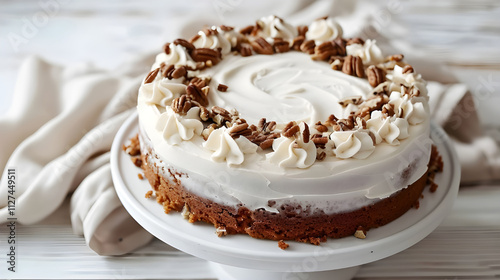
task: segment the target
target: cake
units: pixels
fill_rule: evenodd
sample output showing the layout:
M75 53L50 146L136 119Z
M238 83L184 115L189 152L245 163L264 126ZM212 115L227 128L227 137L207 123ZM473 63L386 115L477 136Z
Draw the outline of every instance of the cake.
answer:
M426 83L403 59L403 54L383 55L375 40L356 38L344 38L342 28L334 19L325 17L306 25L294 26L274 15L257 20L255 24L238 29L226 26L205 27L190 39L177 39L165 45L139 89L138 106L139 133L135 143L140 146L140 164L154 192L147 196L156 198L167 214L175 209L191 222L203 221L214 225L219 236L241 233L257 238L282 241L294 240L318 244L328 238L338 238L354 235L363 239L367 230L385 225L417 205L427 184L435 185L432 180L435 172L441 168L439 155L432 145Z

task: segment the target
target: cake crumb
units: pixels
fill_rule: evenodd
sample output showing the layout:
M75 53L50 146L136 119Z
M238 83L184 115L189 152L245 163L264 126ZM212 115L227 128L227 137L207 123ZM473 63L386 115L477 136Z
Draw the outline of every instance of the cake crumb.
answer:
M220 226L216 228L216 233L218 237L226 236L227 235L227 231L225 227Z
M151 198L153 194L153 191L152 190L149 190L147 193L146 191L145 198Z
M142 174L140 173L138 173L138 178L141 180L145 179L144 178Z
M287 249L289 246L290 245L282 240L281 239L278 243L279 248L283 250Z
M131 160L135 166L140 167L141 167L142 163L142 159L139 157L131 157Z
M365 239L366 237L366 233L367 233L365 229L361 226L359 226L356 231L354 235L357 238L361 239Z
M181 214L184 219L189 220L190 218L190 213L191 215L189 208L190 207L186 204L183 205L185 206L183 206Z
M413 206L415 209L419 209L420 205L420 201L417 199L414 204Z

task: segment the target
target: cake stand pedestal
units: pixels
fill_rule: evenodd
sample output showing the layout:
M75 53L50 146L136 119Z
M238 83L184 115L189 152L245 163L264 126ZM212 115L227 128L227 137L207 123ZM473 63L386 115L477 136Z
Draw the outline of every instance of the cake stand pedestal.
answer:
M287 242L291 246L285 250L280 249L276 241L254 239L245 235L229 235L222 238L217 237L213 226L203 223L189 223L178 213L164 214L162 206L153 199L145 199L145 193L151 189L147 180L140 180L137 175L143 171L133 165L128 155L122 151L122 145L138 132L137 115L133 114L123 125L115 137L111 151L111 166L113 181L119 198L126 209L137 222L157 238L184 252L212 262L212 267L219 279L236 279L240 280L251 279L265 280L270 279L310 279L352 279L360 265L378 260L393 255L410 247L431 233L442 221L451 209L458 192L460 169L456 155L444 131L436 125L432 123L431 136L443 158L444 171L435 177L439 187L433 194L426 188L419 209L411 209L401 217L385 226L368 231L366 240L353 237L331 239L318 246L297 242Z

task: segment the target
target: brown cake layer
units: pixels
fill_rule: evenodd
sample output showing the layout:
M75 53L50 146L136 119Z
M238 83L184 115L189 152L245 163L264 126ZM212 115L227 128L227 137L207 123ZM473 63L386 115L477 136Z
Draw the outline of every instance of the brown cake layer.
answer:
M419 180L389 197L371 205L349 212L333 214L309 214L299 211L292 205L283 205L278 208L278 214L261 209L251 210L243 206L236 209L232 207L220 204L187 191L181 183L180 178L186 175L171 169L166 170L161 166L155 166L159 159L153 160L156 155L151 151L141 151L142 165L145 175L155 192L157 202L163 205L165 212L169 214L170 210L183 211L190 222L203 221L213 224L221 235L228 234L244 233L256 238L276 240L294 240L318 244L328 237L337 238L353 235L358 228L364 231L384 225L398 218L418 203L427 181L428 173L424 174ZM429 165L431 166L438 161L439 155L434 148ZM166 179L163 174L168 174Z

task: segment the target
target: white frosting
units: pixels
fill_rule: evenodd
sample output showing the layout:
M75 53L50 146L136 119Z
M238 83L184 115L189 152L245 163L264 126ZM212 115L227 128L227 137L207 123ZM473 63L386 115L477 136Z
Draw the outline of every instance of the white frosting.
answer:
M311 141L307 143L304 142L302 137L291 137L289 138L282 136L279 138L274 140L272 148L273 148L273 152L266 155L271 163L276 164L281 167L286 168L306 168L311 166L315 161L317 152L315 144ZM303 123L302 128L301 133L303 130Z
M386 76L389 81L389 89L392 93L392 91L397 91L401 92L401 85L405 86L406 88L410 88L413 86L417 88L420 92L421 97L427 99L427 92L426 81L422 79L420 74L414 73L409 73L403 74L403 68L397 65L395 65L393 72L387 74Z
M323 42L333 40L337 38L342 36L343 32L342 28L337 22L330 18L325 19L319 19L313 22L308 26L308 30L306 33L306 40L315 40L317 45Z
M216 162L227 162L228 165L238 165L242 164L245 158L243 154L255 153L257 150L257 146L244 137L239 137L236 139L234 139L229 135L228 130L224 126L213 131L208 138L203 144L203 148L204 147L212 152L211 159Z
M258 20L257 23L261 28L258 34L266 39L271 39L277 37L279 37L285 40L292 40L299 34L296 28L290 24L282 20L281 18L272 15L270 16L264 17Z
M214 34L208 35L208 37L204 31L198 31L198 39L193 42L193 45L197 48L207 48L216 49L221 48L222 55L226 55L231 52L232 43L230 42L231 38L230 36L226 36L224 31L222 31L220 27L214 27L210 28L215 31Z
M384 57L381 50L376 44L376 40L367 39L363 45L359 44L353 44L346 46L346 51L347 55L359 56L361 58L364 65L371 65L380 63L384 61Z
M335 143L335 147L333 151L336 156L341 159L352 158L360 159L364 159L371 155L375 149L372 138L367 131L359 130L355 131L335 131L330 135L330 139Z
M379 144L384 139L388 144L393 145L399 145L399 139L404 139L409 136L408 131L408 123L406 119L400 118L394 118L394 120L388 117L383 117L381 110L377 110L372 112L371 119L367 121L367 128L375 135L376 143Z
M141 145L145 148L153 147L157 157L152 158L160 173L169 168L188 174L179 179L189 191L222 204L237 207L243 205L252 210L260 208L275 212L282 203L293 203L320 209L328 214L348 211L369 205L398 191L419 179L427 170L431 145L425 83L418 74L404 74L396 67L394 72L388 70L387 81L394 89L389 98L396 114L391 117L382 116L381 111L374 111L365 129L356 128L349 131L324 132L331 139L324 150L328 155L323 161L316 160L316 147L312 141L304 143L300 133L291 138L282 137L275 139L271 150L262 150L243 136L233 139L225 127L214 130L206 141L200 136L204 125L198 118L199 108L192 107L185 116L181 116L165 105L185 91L185 86L159 77L149 84L143 84L140 89L137 107L141 132ZM326 62L311 60L310 56L301 52L292 51L271 56L257 55L242 57L229 53L216 65L203 70L201 74L210 77L209 107L216 105L229 110L236 108L241 116L250 124L257 124L262 117L278 123L277 132L289 121L306 122L312 130L316 121L325 121L331 113L340 118L346 118L359 107L353 104L343 107L338 102L352 96L360 96L364 99L371 95L373 89L366 80L332 70ZM314 21L307 33L307 38L320 41L336 39L343 32L332 19ZM178 65L188 65L193 62L183 47L172 45L170 54L159 55L153 69L163 62ZM233 44L234 30L198 38L200 46L214 48L227 42ZM262 32L273 36L280 32L282 37L288 36L286 32L292 32L287 25L273 17L261 19ZM368 40L364 45L350 48L370 64L380 59L375 43ZM420 97L412 97L401 90L401 85L419 88ZM228 90L224 92L215 90L218 84L228 85ZM277 206L270 206L269 200L275 201ZM376 146L370 134L374 135Z
M153 70L161 66L159 65L163 62L168 65L175 65L176 68L180 66L189 66L195 68L196 64L190 56L187 51L183 46L171 43L169 44L170 54L166 54L164 51L156 56L156 60L152 68Z
M427 107L421 102L417 102L413 103L409 98L409 95L400 93L402 92L393 91L389 98L389 104L394 105L395 109L396 116L399 116L405 119L412 125L419 124L423 122L428 118L429 112L428 105Z
M172 107L167 107L166 112L162 113L158 118L156 124L156 128L162 135L165 142L171 145L177 145L184 141L190 140L196 135L200 135L203 129L203 125L198 118L200 109L198 107L194 107L189 110L185 116L181 116L175 113L171 108Z
M156 78L153 82L147 84L143 84L140 89L140 94L143 95L147 104L154 104L159 105L164 107L170 105L173 99L178 97L186 92L186 86L178 80L170 80L166 78L159 78L160 72Z

